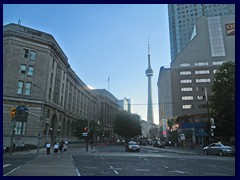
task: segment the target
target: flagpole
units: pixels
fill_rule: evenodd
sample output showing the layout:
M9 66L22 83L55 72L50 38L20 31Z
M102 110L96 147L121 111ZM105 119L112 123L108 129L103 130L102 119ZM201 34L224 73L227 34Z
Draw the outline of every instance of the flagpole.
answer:
M108 92L110 89L110 79L109 76L107 82L108 80Z

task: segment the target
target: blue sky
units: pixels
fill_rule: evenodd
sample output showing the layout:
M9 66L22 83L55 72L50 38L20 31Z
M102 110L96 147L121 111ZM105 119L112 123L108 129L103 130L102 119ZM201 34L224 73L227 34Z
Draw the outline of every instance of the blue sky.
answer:
M166 4L86 4L42 5L20 4L16 5L12 4L3 4L3 25L11 23L18 23L19 18L21 21L21 25L42 31L51 34L56 40L68 58L68 62L79 77L89 86L99 89L108 89L108 84L107 80L110 76L110 91L117 99L123 99L124 97L131 98L132 102L132 112L140 115L142 119L147 120L147 77L144 75L148 65L148 37L150 42L151 65L154 72L152 79L152 94L153 98L154 118L154 122L158 124L158 106L157 83L160 66L169 67L170 61L170 47L169 36L168 13Z

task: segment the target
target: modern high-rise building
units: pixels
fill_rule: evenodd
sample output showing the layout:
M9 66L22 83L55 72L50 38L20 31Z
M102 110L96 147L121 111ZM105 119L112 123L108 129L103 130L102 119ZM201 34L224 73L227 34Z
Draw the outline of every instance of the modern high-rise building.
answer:
M123 111L127 111L127 112L131 113L131 99L127 98L122 99L118 100L119 110Z
M208 100L211 95L213 95L211 89L214 79L214 75L217 71L220 65L221 65L225 62L230 61L235 62L235 15L225 15L223 16L218 16L210 17L202 16L195 25L192 33L190 42L176 58L171 62L170 75L167 75L168 69L161 68L160 70L158 83L159 93L159 109L163 111L166 115L166 110L165 106L170 103L172 106L172 116L165 118L180 117L184 117L181 122L181 125L177 132L183 132L191 129L193 132L194 142L203 146L204 138L209 136L207 131L206 133L206 127L209 120L208 107ZM164 98L168 97L169 93L171 93L171 102L164 101ZM171 91L166 91L166 86L171 87ZM167 85L169 80L172 85Z
M168 6L169 24L170 40L171 58L172 62L176 57L188 44L191 40L192 33L194 29L194 27L198 19L202 16L210 17L215 16L220 16L224 15L235 14L235 4L169 4Z

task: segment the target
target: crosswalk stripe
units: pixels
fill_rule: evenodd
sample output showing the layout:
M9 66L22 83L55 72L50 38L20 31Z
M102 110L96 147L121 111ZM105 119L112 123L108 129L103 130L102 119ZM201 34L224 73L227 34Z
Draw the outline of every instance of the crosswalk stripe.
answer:
M10 166L12 165L10 164L5 164L4 163L3 168Z

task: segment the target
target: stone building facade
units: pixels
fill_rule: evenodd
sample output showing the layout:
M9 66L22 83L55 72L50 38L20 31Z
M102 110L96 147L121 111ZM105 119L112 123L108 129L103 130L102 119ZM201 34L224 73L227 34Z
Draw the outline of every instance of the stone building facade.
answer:
M26 144L37 144L39 139L42 146L47 141L53 142L64 139L71 141L77 138L73 136L75 129L74 124L78 121L85 119L97 122L99 121L99 99L74 72L71 67L66 56L52 35L17 24L8 24L3 27L3 117L3 142L7 147L10 143L11 133L11 126L15 129L14 139L13 140L16 145L21 145L23 141ZM10 117L9 113L13 107L17 107L18 111L14 119ZM18 109L24 109L27 111L21 111ZM118 106L117 103L112 106Z

